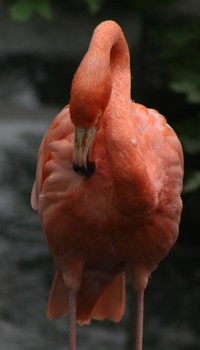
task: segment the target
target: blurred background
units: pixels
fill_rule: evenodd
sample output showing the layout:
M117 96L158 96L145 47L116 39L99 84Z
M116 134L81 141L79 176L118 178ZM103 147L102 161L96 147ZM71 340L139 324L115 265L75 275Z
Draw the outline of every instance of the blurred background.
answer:
M127 39L131 55L132 83L132 96L135 101L156 109L166 116L182 141L185 157L185 177L183 197L184 206L180 230L180 235L176 245L167 257L153 274L146 291L145 308L144 349L181 350L194 350L200 348L200 255L199 251L200 203L200 22L200 0L181 1L169 0L127 0L119 1L97 0L1 0L0 7L0 229L0 349L13 350L67 349L67 322L65 318L49 322L45 316L46 304L54 270L54 266L43 240L37 215L30 207L30 193L35 174L36 156L41 139L48 125L64 105L68 103L72 77L86 51L93 31L97 24L103 20L110 19L116 20L122 28ZM121 323L115 324L108 322L94 322L88 327L78 328L78 348L82 350L87 349L133 349L134 319L134 298L132 290L128 283L127 288L128 292L126 313Z

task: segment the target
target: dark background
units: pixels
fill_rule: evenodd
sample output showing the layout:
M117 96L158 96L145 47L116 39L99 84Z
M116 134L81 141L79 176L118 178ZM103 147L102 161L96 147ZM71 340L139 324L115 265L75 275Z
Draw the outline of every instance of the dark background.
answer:
M199 324L200 304L200 260L199 256L200 196L200 54L199 46L200 30L200 2L196 0L186 1L143 0L129 1L90 0L80 1L22 0L0 2L0 177L1 181L0 196L0 349L14 350L63 349L67 349L67 323L66 318L50 322L45 317L45 309L54 269L53 264L43 240L39 225L38 215L31 210L29 198L34 177L37 152L42 136L50 122L63 106L68 103L72 76L86 51L93 31L97 24L106 19L116 20L121 26L127 39L131 55L132 83L132 96L135 101L159 110L173 127L182 141L185 158L185 176L183 198L184 205L179 238L174 248L153 274L146 291L144 349L194 350L200 348L200 328ZM127 313L120 325L109 322L92 322L91 326L78 329L78 349L110 349L133 348L134 324L133 320L134 310L133 292L128 283Z

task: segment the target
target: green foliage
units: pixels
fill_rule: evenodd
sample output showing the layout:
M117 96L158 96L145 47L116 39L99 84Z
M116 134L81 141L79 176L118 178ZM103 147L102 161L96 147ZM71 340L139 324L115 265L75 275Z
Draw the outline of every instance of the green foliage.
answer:
M29 20L32 16L35 13L49 20L52 16L51 0L17 0L10 6L9 11L11 18L16 21L25 21Z
M189 154L195 154L200 153L200 115L196 117L190 116L181 123L177 125L176 124L176 129L181 139L181 141L185 151Z
M52 14L52 0L13 0L13 4L11 5L9 10L11 18L16 21L29 21L33 14L38 14L42 17L47 19L51 18ZM143 11L145 12L151 10L157 6L165 4L175 0L141 0L143 1L137 0L127 0L115 1L111 2L110 0L76 0L76 4L78 8L81 8L84 2L90 14L93 15L97 14L104 6L105 4L109 6L110 5L114 7L115 5L120 6L124 8L132 6L134 10L139 11ZM70 9L70 4L74 3L74 0L65 0L69 5Z
M200 116L198 110L198 104L200 104L200 52L199 48L200 26L200 18L197 16L188 16L186 17L176 17L175 19L171 18L154 24L153 34L157 55L157 60L165 67L168 87L176 94L182 95L184 105L189 106L193 105L195 107L187 109L194 111L189 115L184 115L184 119L175 126L183 146L184 152L188 155L200 156ZM200 189L200 175L199 164L193 164L192 168L186 170L184 186L184 192L186 193Z
M200 115L196 117L194 117L190 116L177 125L176 124L176 129L179 135L185 153L191 156L194 155L198 157L200 154ZM199 163L198 163L191 169L186 169L185 175L184 188L184 193L188 193L196 190L200 188L200 176Z
M51 19L52 15L52 0L15 0L9 9L10 16L12 20L24 22L30 20L33 15L37 14L47 19ZM85 3L88 9L89 13L93 15L97 13L102 7L104 3L104 0L78 0L76 5L80 4Z
M187 175L185 180L184 189L184 193L188 193L196 190L200 188L200 171L193 171L188 174Z
M94 15L95 14L102 8L104 1L105 0L83 0L86 4L90 13Z
M169 87L175 92L185 94L186 98L189 103L200 103L200 52L199 48L200 26L200 21L199 17L184 17L180 19L163 23L158 26L155 26L154 36L159 46L159 57L163 62L167 64L169 75Z
M188 102L195 103L200 103L200 75L197 75L190 67L187 72L185 69L184 75L182 69L177 69L174 73L172 79L172 80L169 85L172 90L178 93L184 93L186 96Z
M129 1L133 6L136 9L140 11L147 11L151 10L157 6L163 5L165 4L169 4L170 2L174 2L174 0L142 0L129 0Z

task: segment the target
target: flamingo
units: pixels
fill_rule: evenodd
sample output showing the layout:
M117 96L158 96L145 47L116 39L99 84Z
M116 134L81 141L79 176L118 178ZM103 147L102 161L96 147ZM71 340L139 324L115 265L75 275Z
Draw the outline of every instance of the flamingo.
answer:
M132 101L130 95L130 62L128 46L122 31L118 24L109 19L97 26L93 34L89 48L75 74L72 82L70 102L58 115L52 123L43 139L38 153L36 179L32 191L32 207L39 212L42 229L47 245L56 265L56 271L49 297L46 316L51 319L65 315L69 315L69 350L76 350L76 324L89 324L92 319L109 319L116 322L120 321L124 313L125 303L125 274L129 272L136 295L136 321L135 350L142 350L144 292L150 275L174 244L177 238L182 207L181 195L183 175L183 157L182 148L177 136L164 117L156 111Z

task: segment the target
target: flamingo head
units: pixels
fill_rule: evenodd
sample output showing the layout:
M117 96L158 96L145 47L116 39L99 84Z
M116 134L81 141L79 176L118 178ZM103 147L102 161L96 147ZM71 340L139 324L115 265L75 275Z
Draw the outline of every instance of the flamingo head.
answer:
M92 59L87 57L86 55L78 69L75 75L72 83L70 103L70 116L75 128L75 135L73 155L73 168L78 174L90 177L95 171L95 162L91 160L91 150L96 133L102 124L107 106L110 98L112 85L111 84L111 79L109 71L103 72L98 65L98 60L95 60L92 64Z

